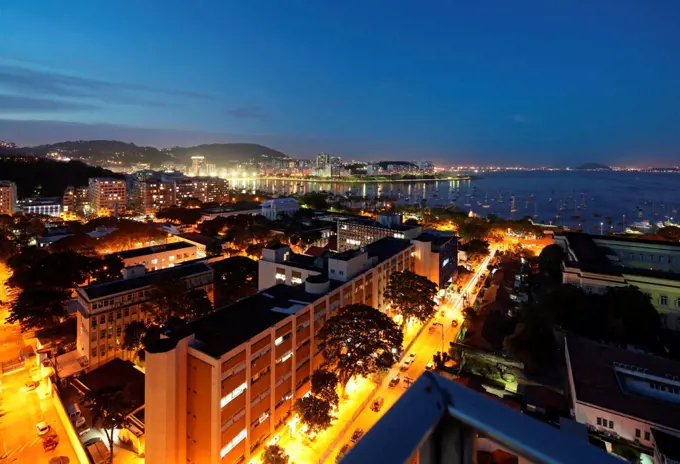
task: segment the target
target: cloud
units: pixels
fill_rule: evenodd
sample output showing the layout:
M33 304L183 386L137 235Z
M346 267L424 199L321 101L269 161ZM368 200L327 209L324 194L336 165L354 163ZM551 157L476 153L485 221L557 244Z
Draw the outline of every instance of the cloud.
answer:
M234 117L242 119L266 119L268 116L267 112L261 107L258 105L245 105L228 110L227 112Z
M0 94L0 114L17 114L21 113L50 112L80 111L85 110L92 110L98 108L94 105L84 103L31 97L12 95Z
M520 124L526 124L530 123L530 119L525 115L518 113L509 115L507 119L513 122Z

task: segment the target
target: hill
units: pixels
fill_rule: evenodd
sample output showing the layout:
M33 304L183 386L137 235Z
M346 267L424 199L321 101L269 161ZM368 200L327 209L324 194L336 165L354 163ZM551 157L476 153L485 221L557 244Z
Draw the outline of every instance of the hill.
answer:
M585 163L573 169L578 170L589 170L608 171L612 171L612 168L606 165L597 163Z
M232 161L236 162L255 161L263 161L273 159L288 159L289 157L281 152L262 145L251 143L224 143L220 144L205 144L187 148L183 147L174 147L170 151L173 156L186 161L192 156L204 156L209 163L223 164Z
M166 153L154 147L140 146L130 143L112 140L81 140L77 141L66 141L23 149L28 155L43 156L51 152L58 152L68 157L83 161L90 164L98 164L121 163L125 164L140 163L150 163L154 165L158 165L164 162L172 161L171 157Z
M123 178L125 177L102 168L90 166L80 161L61 162L33 156L0 156L0 179L13 181L17 184L18 196L25 197L32 195L37 186L41 186L41 196L62 196L67 185L80 186L87 185L90 177L110 177Z

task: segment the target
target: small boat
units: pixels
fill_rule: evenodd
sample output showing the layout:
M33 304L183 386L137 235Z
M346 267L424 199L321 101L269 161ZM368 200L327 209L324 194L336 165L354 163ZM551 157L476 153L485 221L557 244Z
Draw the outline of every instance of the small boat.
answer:
M482 208L487 209L491 206L488 201L488 192L485 196L485 200L483 204L482 205L481 204Z

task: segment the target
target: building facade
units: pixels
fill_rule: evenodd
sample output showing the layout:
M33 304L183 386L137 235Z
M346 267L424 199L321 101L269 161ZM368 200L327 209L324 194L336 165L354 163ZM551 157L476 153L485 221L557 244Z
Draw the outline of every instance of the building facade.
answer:
M141 182L139 186L141 209L144 213L149 214L164 208L167 208L175 204L175 182L171 180L156 179L152 178Z
M174 180L175 186L174 201L177 206L185 206L188 200L194 198L199 200L203 203L223 203L228 201L229 191L229 185L226 179L214 177L187 177Z
M458 242L456 237L449 233L428 230L411 241L415 245L416 263L416 273L425 276L437 285L440 290L444 290L457 278L458 260Z
M414 239L422 233L422 228L417 225L410 225L402 223L401 216L394 214L380 214L377 221L366 218L355 218L344 220L339 220L337 223L338 251L343 251L364 246L386 237L392 237L402 239Z
M47 216L60 217L62 210L62 197L30 197L19 202L21 211L26 214L43 215Z
M563 264L563 283L575 285L590 293L603 293L607 287L633 285L649 296L652 303L659 313L664 326L673 330L680 330L680 243L653 241L610 236L599 236L570 232L554 234L554 243L560 246L566 254Z
M10 215L14 214L17 210L17 190L15 182L9 181L4 180L0 182L0 214L6 214Z
M586 425L592 433L599 435L607 441L625 440L651 451L654 447L654 430L676 436L680 435L680 363L674 360L637 352L576 337L570 336L565 339L565 354L572 414L576 421Z
M311 373L321 365L323 359L315 337L325 321L345 305L363 303L381 309L385 307L381 289L393 271L415 270L414 246L406 240L388 239L370 245L364 252L352 251L331 257L318 274L309 274L301 285L278 284L196 321L146 349L146 461L150 464L177 462L208 464L246 462L257 449L273 438L285 434L285 423L292 413L294 402L308 392ZM275 272L280 263L260 260L261 272ZM275 248L270 259L283 258L287 251Z
M126 206L126 184L125 180L110 178L91 178L89 181L89 205L92 212L98 215L112 215L125 212Z
M131 359L134 354L123 349L123 338L126 326L132 321L150 321L144 306L150 303L149 298L155 279L176 279L186 285L187 289L204 289L213 302L213 271L207 264L198 262L150 273L146 272L144 266L140 265L125 269L123 278L112 281L97 283L77 289L76 300L78 304L77 319L77 349L80 355L86 357L88 362L88 369L92 369L114 358Z
M325 153L321 153L316 156L314 167L312 171L312 175L318 177L332 177L332 166L331 159L330 155Z
M154 271L174 267L186 261L193 260L199 258L196 245L181 241L125 251L114 254L123 260L124 267L143 265L147 271Z
M277 220L280 214L288 215L292 215L300 209L299 203L294 198L275 198L264 202L260 205L261 209L261 215L270 220Z

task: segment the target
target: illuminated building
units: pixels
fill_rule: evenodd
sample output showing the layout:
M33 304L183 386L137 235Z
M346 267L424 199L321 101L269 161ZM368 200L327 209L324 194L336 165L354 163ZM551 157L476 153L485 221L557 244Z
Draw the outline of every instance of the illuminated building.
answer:
M403 224L400 215L388 213L378 215L377 221L365 218L354 218L343 220L338 220L337 226L338 250L341 251L359 247L366 245L386 237L391 237L405 239L412 239L421 234L422 228L417 225L413 225Z
M0 214L7 214L11 215L15 213L17 209L17 191L16 184L11 181L0 181Z
M128 267L138 265L144 265L148 272L173 267L178 265L183 262L193 260L198 258L196 246L185 242L175 242L171 243L123 251L115 254L123 260L124 267Z
M229 185L226 179L215 177L187 177L185 178L175 179L175 203L179 206L184 206L189 198L195 198L199 200L203 203L223 203L228 201L229 189Z
M172 180L148 179L140 183L139 188L141 199L141 205L142 211L148 214L161 209L170 207L175 204L175 182Z
M77 349L80 355L87 359L88 368L93 368L114 358L131 359L134 354L123 349L123 338L126 325L134 321L150 321L145 306L149 300L154 282L158 279L178 280L185 283L187 290L196 288L205 290L213 302L213 270L203 262L186 264L154 272L146 272L143 264L124 269L123 278L80 287L76 290L77 312Z
M313 167L312 175L318 177L331 177L332 173L332 167L330 155L325 153L321 153L317 155L314 168Z
M204 156L192 156L191 159L192 162L191 173L193 176L197 176L204 175L206 165Z
M101 215L111 215L124 212L126 207L126 184L124 180L111 178L89 178L89 202L91 210L96 214Z
M62 197L30 197L20 201L19 203L21 211L26 214L52 216L56 217L61 215L62 207Z
M277 284L210 315L193 321L147 347L146 360L145 460L149 464L174 462L191 463L247 462L254 451L277 435L288 433L283 428L296 400L308 393L311 373L321 365L322 357L315 337L326 320L345 305L362 303L384 310L378 290L392 272L415 269L414 246L406 240L387 238L367 246L364 252L355 250L327 257L312 276L311 271L300 285ZM295 267L308 266L295 260L288 250L276 247L264 250L267 261L260 261L260 275L285 266L292 277Z
M281 214L286 215L292 215L300 209L299 203L294 198L276 198L265 201L261 205L261 215L270 220L277 220Z

